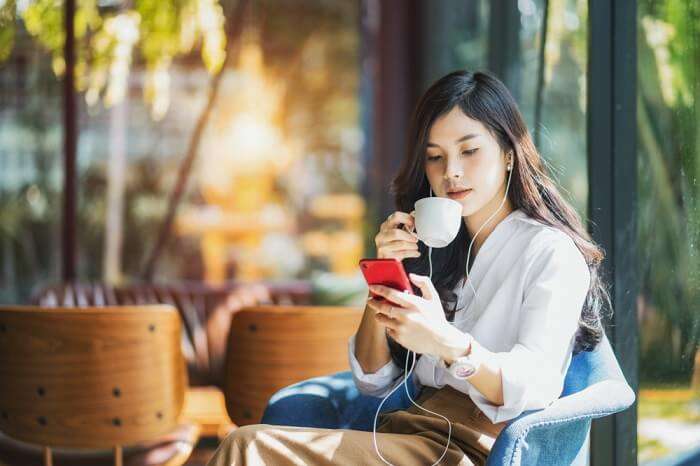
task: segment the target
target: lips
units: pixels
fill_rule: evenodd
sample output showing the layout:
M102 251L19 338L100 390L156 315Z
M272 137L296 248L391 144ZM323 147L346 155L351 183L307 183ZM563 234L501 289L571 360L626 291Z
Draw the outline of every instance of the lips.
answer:
M471 189L457 189L455 190L448 190L447 192L447 196L451 199L460 199L465 197L473 190Z

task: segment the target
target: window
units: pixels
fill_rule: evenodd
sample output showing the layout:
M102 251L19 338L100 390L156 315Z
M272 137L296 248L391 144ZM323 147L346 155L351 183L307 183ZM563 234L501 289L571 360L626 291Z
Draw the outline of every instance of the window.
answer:
M0 214L2 218L0 225L0 303L16 303L28 299L37 283L58 280L61 257L60 215L63 184L62 169L62 85L54 72L62 67L62 48L53 54L47 50L46 44L54 44L57 37L62 34L62 24L51 19L38 21L40 13L35 5L19 2L0 2Z
M697 395L700 388L700 368L697 356L700 302L700 105L700 44L697 39L700 29L700 6L696 1L639 1L638 22L638 165L640 293L638 297L638 315L640 330L640 386L638 432L639 464L652 464L654 460L668 460L698 453L700 412L697 408Z
M235 2L211 0L78 3L76 15L76 89L78 104L78 279L117 283L151 277L159 281L190 279L218 283L231 279L309 278L322 271L341 276L358 276L357 262L363 255L364 200L357 193L361 176L360 155L364 142L361 126L359 90L360 4L352 2L261 0ZM0 2L3 29L0 35L0 73L2 106L0 112L0 195L4 220L1 236L4 271L0 273L3 301L26 301L33 285L56 279L61 256L59 231L62 193L62 91L58 77L62 72L62 1ZM177 184L183 193L174 215L168 242L154 254Z

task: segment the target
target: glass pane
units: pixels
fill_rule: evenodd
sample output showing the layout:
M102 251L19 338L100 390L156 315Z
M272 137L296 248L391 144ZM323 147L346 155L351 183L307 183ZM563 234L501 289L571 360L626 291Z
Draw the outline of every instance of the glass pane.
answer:
M549 0L546 26L546 38L543 58L542 52L545 0L518 2L522 28L520 36L522 55L520 104L539 150L550 166L550 172L557 181L564 195L575 208L584 221L587 217L588 182L586 132L586 88L588 24L587 0ZM542 57L544 62L542 81L537 78Z
M700 149L700 4L679 0L653 1L639 1L638 43L638 131L639 258L641 281L638 308L641 342L638 440L640 464L679 464L680 458L687 457L684 464L694 464L700 459L700 412L698 396L700 392L700 359L697 354L700 301Z
M501 55L512 61L505 66L515 71L513 83L501 76L515 96L541 153L550 166L550 171L563 189L562 193L572 204L585 221L587 214L588 181L587 172L586 137L587 4L587 0L550 0L546 24L547 33L543 57L541 46L544 28L545 0L523 0L512 4L513 12L498 10L498 4L485 1L448 1L437 3L423 3L420 14L426 30L424 61L425 65L421 75L422 88L426 87L439 77L457 68L475 69L488 69L490 63L503 61L496 56ZM498 34L490 33L489 28L498 27L503 17L514 14L520 27L517 37L520 43L515 52L511 51L512 45L497 41ZM538 73L543 59L543 76L540 82Z
M37 284L58 279L61 259L60 218L63 181L62 158L62 87L57 77L62 70L62 19L59 14L60 4L54 8L40 22L41 10L48 2L0 2L0 216L0 303L26 302Z
M456 69L461 68L473 70L485 68L488 62L489 32L489 22L490 6L488 1L484 0L467 1L461 0L443 0L438 3L432 2L420 2L419 7L419 14L422 22L421 26L425 31L422 47L426 50L422 57L423 65L418 71L422 88L426 88L442 76Z
M109 8L99 10L104 25L111 20L114 29L108 38L124 52L86 66L86 86L81 92L80 187L81 276L114 282L139 279L153 250L180 170L190 148L196 148L183 190L182 201L174 217L171 238L160 257L154 279L190 279L218 283L231 279L309 278L322 271L355 278L358 260L363 254L361 230L365 203L359 195L360 157L363 142L359 118L359 2L307 1L302 8L297 2L259 0L246 12L242 34L232 37L237 2L192 2L207 10L194 17L185 10L191 2L137 2L141 9ZM226 54L230 55L218 80L215 74ZM210 104L209 97L215 86L217 95Z

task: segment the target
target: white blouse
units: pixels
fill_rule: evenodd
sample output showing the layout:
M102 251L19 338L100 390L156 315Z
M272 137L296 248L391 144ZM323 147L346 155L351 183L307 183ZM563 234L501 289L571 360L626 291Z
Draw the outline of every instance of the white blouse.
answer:
M590 283L590 273L584 258L571 238L563 231L543 224L517 208L498 224L484 242L474 259L470 280L476 292L477 300L470 285L462 287L463 281L457 285L458 300L455 321L458 328L471 334L480 345L495 353L501 368L504 405L495 406L467 381L456 379L438 364L438 358L426 353L417 362L413 374L420 384L440 388L447 384L468 395L493 423L514 419L524 411L545 408L561 395L564 379L570 363L579 318ZM403 382L403 370L392 361L373 373L364 373L355 356L355 334L349 340L349 360L355 384L361 393L383 398L398 384Z

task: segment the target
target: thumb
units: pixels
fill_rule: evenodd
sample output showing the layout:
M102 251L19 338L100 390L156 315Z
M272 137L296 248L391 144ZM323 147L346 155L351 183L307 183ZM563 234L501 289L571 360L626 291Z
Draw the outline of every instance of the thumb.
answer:
M413 218L412 232L416 232L415 221L415 210L413 210L409 215Z
M414 284L421 290L422 297L427 300L433 300L438 295L434 287L432 282L429 277L410 273L409 277Z

